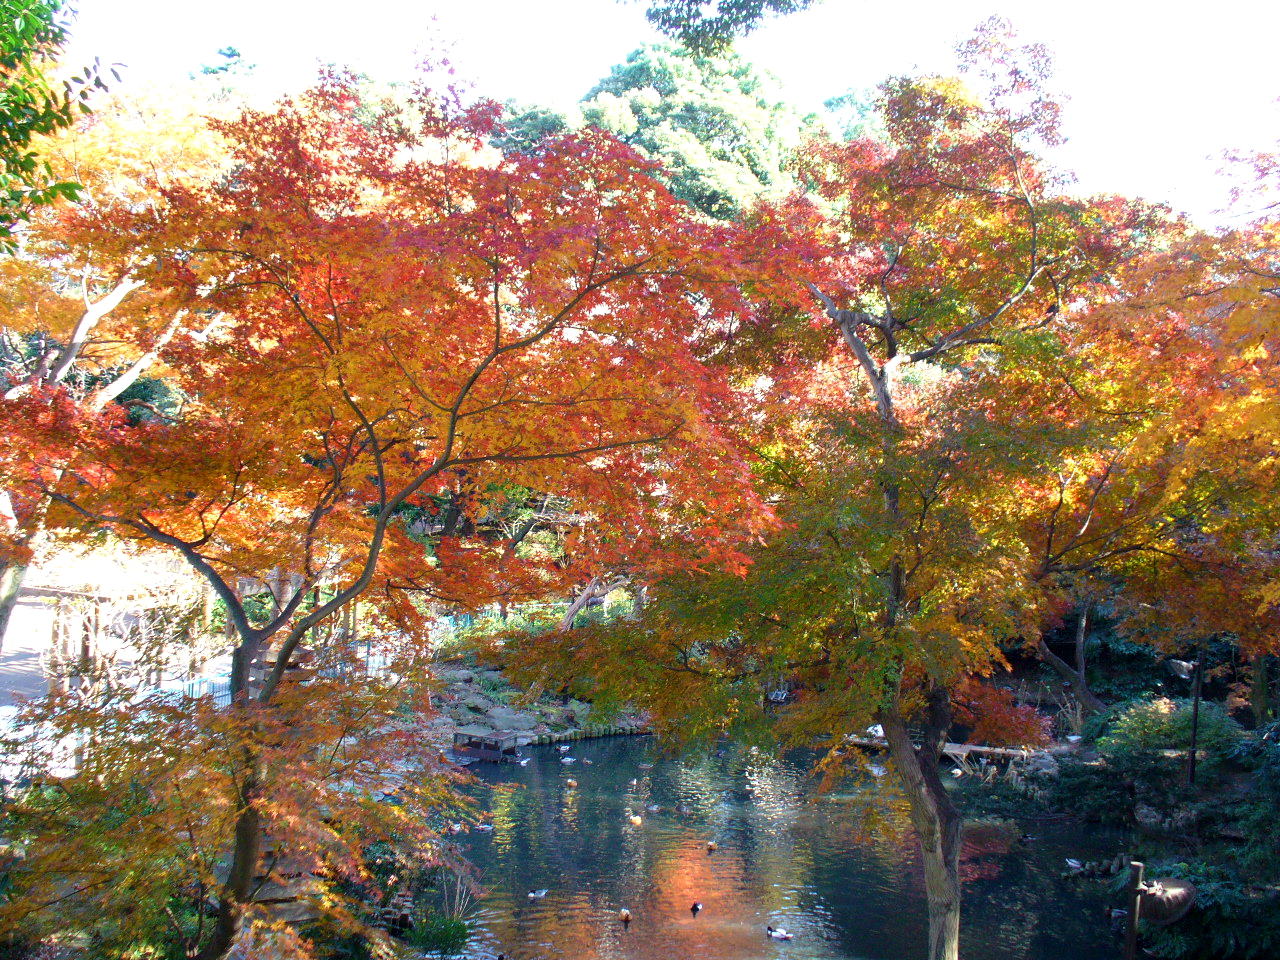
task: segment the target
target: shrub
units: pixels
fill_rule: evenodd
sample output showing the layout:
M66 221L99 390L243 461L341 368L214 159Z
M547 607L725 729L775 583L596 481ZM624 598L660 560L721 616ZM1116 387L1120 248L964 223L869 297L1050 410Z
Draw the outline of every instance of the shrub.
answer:
M458 953L467 942L471 933L469 925L463 918L434 913L416 920L405 936L406 941L418 949L447 955Z
M1162 928L1143 926L1143 942L1149 954L1162 960L1269 960L1280 955L1280 895L1274 890L1261 890L1247 886L1233 870L1200 862L1149 864L1146 878L1169 877L1190 880L1197 888L1197 900L1190 913L1175 924Z
M1116 718L1105 735L1098 742L1099 750L1109 755L1175 749L1190 749L1193 711L1190 701L1177 701L1161 698L1132 705ZM1202 701L1200 705L1197 738L1198 751L1203 751L1203 764L1210 768L1230 758L1243 738L1243 729L1217 703Z

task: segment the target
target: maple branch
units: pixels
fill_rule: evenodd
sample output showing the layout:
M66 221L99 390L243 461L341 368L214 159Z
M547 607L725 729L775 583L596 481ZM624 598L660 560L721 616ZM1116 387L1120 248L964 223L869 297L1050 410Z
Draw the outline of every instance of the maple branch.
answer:
M109 293L94 303L89 302L86 295L86 307L73 331L71 338L58 361L49 374L48 383L55 384L63 380L78 356L92 329L106 316L119 305L128 294L144 286L142 282L126 277L118 282Z
M860 323L872 323L873 318L868 313L838 309L832 299L820 290L811 282L806 281L806 286L823 304L828 317L835 322L843 337L854 353L869 379L880 417L885 423L895 426L897 422L888 381L901 359L901 355L892 358L883 366L877 366L865 341L855 332Z
M131 386L139 377L158 357L160 353L178 330L186 314L186 310L179 310L154 343L151 348L140 356L121 374L110 383L91 394L86 403L88 410L99 412Z

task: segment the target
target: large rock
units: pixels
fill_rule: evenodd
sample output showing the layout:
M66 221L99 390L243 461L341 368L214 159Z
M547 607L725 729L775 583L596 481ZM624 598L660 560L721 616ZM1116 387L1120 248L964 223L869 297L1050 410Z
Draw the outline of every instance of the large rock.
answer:
M1041 751L1032 754L1026 763L1027 772L1045 776L1057 776L1059 772L1059 764L1056 758L1048 752Z
M537 718L505 706L496 706L487 711L487 715L494 726L500 730L523 731L532 730L540 724Z
M584 702L572 698L567 705L566 710L573 715L574 722L581 727L585 723L590 713L591 709L590 705Z

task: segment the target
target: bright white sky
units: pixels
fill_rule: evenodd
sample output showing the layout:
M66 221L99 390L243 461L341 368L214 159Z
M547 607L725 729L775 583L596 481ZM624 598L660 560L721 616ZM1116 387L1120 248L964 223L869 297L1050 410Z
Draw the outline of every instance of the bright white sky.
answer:
M1223 219L1212 212L1225 204L1226 186L1215 174L1225 149L1261 149L1280 140L1280 72L1274 47L1280 21L1278 0L1223 0L1179 6L1176 0L1074 0L1070 3L1021 0L918 0L910 4L878 0L824 0L815 9L771 22L739 45L741 54L778 76L797 105L816 111L827 96L875 84L892 73L953 71L955 45L992 12L1009 16L1024 40L1046 43L1056 56L1058 88L1070 94L1064 126L1069 141L1061 160L1077 173L1081 190L1142 195L1189 212L1206 225ZM81 0L69 62L100 56L104 63L123 63L126 83L176 80L218 59L216 49L236 45L265 82L280 90L306 85L319 62L336 62L387 80L407 78L419 56L445 47L457 73L490 97L556 105L577 100L642 41L658 39L643 19L644 0L461 0L216 0L204 4L169 0Z

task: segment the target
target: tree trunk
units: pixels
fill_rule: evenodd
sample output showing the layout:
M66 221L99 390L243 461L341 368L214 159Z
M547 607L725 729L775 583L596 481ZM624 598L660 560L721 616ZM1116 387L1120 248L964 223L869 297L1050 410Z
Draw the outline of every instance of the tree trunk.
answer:
M939 770L940 751L949 725L949 690L939 689L931 695L930 718L926 724L924 743L918 748L912 743L901 714L896 706L881 711L880 718L888 745L909 802L910 815L919 843L924 871L929 926L927 960L958 960L961 901L959 866L962 819L943 786Z
M1086 661L1085 653L1089 608L1087 602L1081 610L1075 636L1074 651L1075 667L1069 664L1050 650L1042 636L1038 642L1038 651L1042 659L1058 673L1070 686L1077 698L1084 714L1089 715L1105 711L1107 707L1089 688L1085 674Z
M251 768L239 796L241 806L236 819L232 856L227 879L219 895L219 903L210 940L199 951L195 960L222 960L230 954L242 932L245 909L252 891L260 853L261 839L261 818L254 804L259 785L259 772L251 759Z
M0 564L0 650L3 650L3 642L13 611L17 604L22 584L28 568L25 564L17 563Z
M1265 654L1257 654L1251 660L1252 677L1250 691L1250 700L1256 726L1261 726L1269 722L1273 716L1270 690L1269 663L1269 656Z

